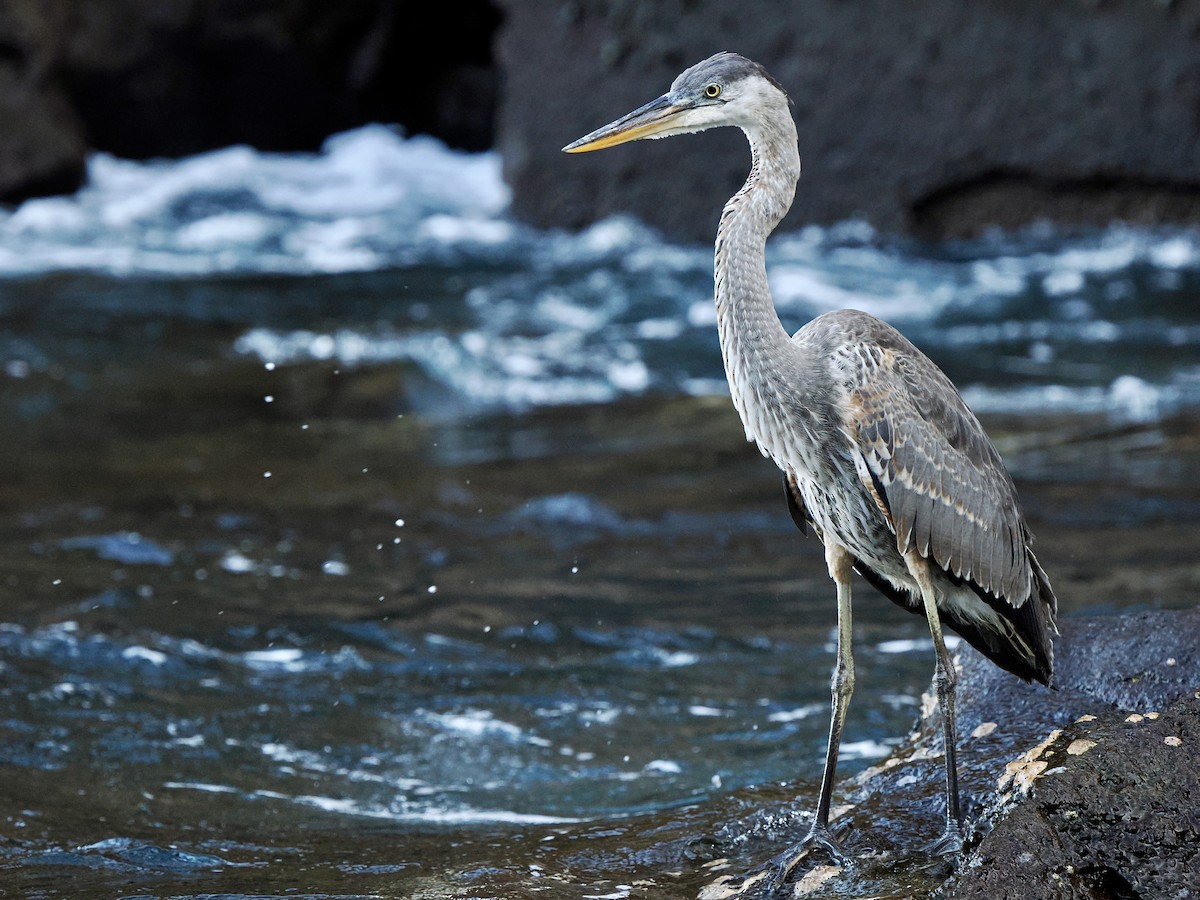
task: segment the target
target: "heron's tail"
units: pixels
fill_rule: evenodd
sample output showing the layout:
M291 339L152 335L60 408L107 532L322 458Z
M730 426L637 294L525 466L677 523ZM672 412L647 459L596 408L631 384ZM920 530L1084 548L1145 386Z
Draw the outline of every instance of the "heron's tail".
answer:
M1006 598L996 597L968 579L967 583L979 598L1001 617L1007 627L1000 631L975 627L969 622L957 622L952 619L947 623L973 646L1002 668L1027 681L1036 681L1049 687L1053 673L1053 653L1052 638L1059 633L1056 625L1057 601L1047 575L1032 552L1028 551L1032 580L1030 595L1015 603Z
M992 594L968 578L962 578L946 573L956 585L970 590L960 593L959 602L938 606L942 622L999 667L1026 681L1036 681L1049 687L1053 672L1053 656L1052 637L1058 633L1056 625L1057 602L1048 578L1031 552L1032 587L1030 595L1018 603ZM860 562L856 562L855 568L869 583L895 603L914 613L924 615L924 609L919 597L913 597L907 590L899 588ZM982 602L996 615L969 615L969 606ZM998 618L1001 627L994 627Z

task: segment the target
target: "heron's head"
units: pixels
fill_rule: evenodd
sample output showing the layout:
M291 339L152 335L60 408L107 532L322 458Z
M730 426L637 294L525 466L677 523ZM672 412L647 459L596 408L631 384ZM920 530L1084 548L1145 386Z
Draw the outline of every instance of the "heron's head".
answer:
M667 93L605 126L564 147L563 151L573 153L597 150L635 140L696 132L719 126L733 126L749 130L782 116L790 117L786 92L762 66L735 53L721 52L691 67L678 76Z

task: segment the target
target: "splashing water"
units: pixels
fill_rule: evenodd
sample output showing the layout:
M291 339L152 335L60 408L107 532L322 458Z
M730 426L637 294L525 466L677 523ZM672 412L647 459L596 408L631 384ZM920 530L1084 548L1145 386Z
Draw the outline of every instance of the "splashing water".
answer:
M783 838L799 828L820 771L827 722L833 610L819 543L801 540L784 512L774 471L745 444L726 392L714 325L710 247L675 244L623 217L569 235L512 222L498 162L375 126L332 137L319 154L267 154L236 147L183 160L134 163L96 155L83 191L0 212L0 415L3 419L5 605L0 620L0 758L6 770L0 880L28 896L526 896L551 884L581 896L638 896L632 876L695 868L697 834L736 856L748 830ZM1120 228L1071 237L1043 230L938 248L889 239L857 222L778 235L768 253L779 312L791 329L825 310L853 305L891 320L942 364L980 413L1028 413L1003 436L1064 605L1158 603L1189 598L1200 478L1184 425L1200 394L1200 240L1193 231ZM911 725L931 669L927 628L866 591L855 613L859 685L843 749L846 773L877 761ZM661 896L696 896L680 883Z
M90 162L88 186L74 197L35 200L0 216L0 274L27 277L68 269L135 277L214 278L233 273L297 275L394 272L394 296L405 305L401 317L374 310L371 318L322 329L249 323L233 343L236 352L279 365L332 360L345 366L416 365L436 389L424 402L425 411L510 411L652 394L722 394L725 388L714 336L709 248L671 244L629 219L606 220L576 235L534 231L512 221L496 155L453 153L428 137L411 138L376 125L336 136L317 154L266 155L240 146L173 162L132 163L97 154ZM791 330L824 310L861 308L894 323L943 365L981 410L1021 412L1106 411L1126 420L1148 421L1200 401L1200 323L1192 297L1200 287L1200 238L1195 231L1113 227L1090 235L1066 237L1045 229L940 248L886 240L859 222L778 235L769 251L770 276L780 313ZM18 354L8 362L9 374L25 372L32 362Z

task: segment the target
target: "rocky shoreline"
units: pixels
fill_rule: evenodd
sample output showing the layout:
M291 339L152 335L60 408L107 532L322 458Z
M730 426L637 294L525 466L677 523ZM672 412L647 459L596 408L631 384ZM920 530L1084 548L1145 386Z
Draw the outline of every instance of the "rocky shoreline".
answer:
M70 0L9 0L0 7L0 205L34 196L74 192L82 183L87 155L95 150L131 159L181 156L244 143L264 151L314 151L329 134L371 122L398 124L411 133L431 133L459 148L477 151L490 147L499 74L491 62L490 42L500 21L499 11L483 0L433 4L413 18L398 0L348 0L338 3L271 1L239 5L201 0L119 0L99 4Z
M211 2L128 0L99 5L70 1L11 0L0 11L0 203L75 190L82 182L87 154L98 150L133 159L183 155L242 142L263 150L308 150L335 131L370 122L394 123L471 151L494 147L502 155L517 217L537 226L574 228L625 211L677 238L709 241L723 199L742 181L748 162L739 134L698 135L689 149L654 147L567 160L558 151L565 143L664 91L678 71L718 50L735 50L763 62L790 90L799 127L806 176L786 228L861 218L883 231L940 239L1047 219L1066 225L1200 222L1200 56L1200 1L971 5L931 0L903 9L878 1L848 5L824 0L787 15L763 0L728 9L716 4L470 0L430 7L417 22L394 0L352 0L335 5L274 0L241 9Z
M834 824L854 858L847 865L832 865L820 851L795 877L794 896L855 896L881 889L885 896L914 888L943 898L1114 897L1195 897L1200 893L1200 655L1194 637L1200 627L1200 611L1187 610L1090 617L1066 621L1056 645L1057 668L1053 690L1022 684L968 649L960 655L960 768L971 820L965 855L942 863L922 860L917 835L911 835L912 845L893 846L879 835L904 831L895 823L920 815L924 831L936 825L942 787L940 729L931 697L916 732L891 756L842 787L840 822ZM715 877L698 895L705 899L760 895L765 873L753 870ZM762 859L770 858L771 845L762 846Z
M725 198L741 183L750 163L739 134L693 135L690 146L643 146L580 158L563 158L558 147L664 92L682 69L720 50L735 50L764 64L790 91L805 172L785 229L862 218L886 233L914 233L934 239L972 234L992 224L1012 229L1045 218L1069 225L1126 221L1200 222L1200 124L1193 113L1200 98L1200 2L1148 3L963 4L936 0L900 7L883 2L806 4L790 15L762 0L731 9L715 4L572 3L509 1L498 47L506 79L497 136L519 216L539 225L576 227L618 212L629 212L670 234L708 242Z

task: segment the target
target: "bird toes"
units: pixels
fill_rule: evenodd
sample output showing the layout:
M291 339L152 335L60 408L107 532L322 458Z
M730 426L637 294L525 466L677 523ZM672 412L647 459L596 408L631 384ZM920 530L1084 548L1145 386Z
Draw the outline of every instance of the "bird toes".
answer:
M765 868L768 874L767 889L772 893L780 891L796 867L815 850L824 850L835 864L842 865L847 861L847 857L840 843L828 828L814 825L805 838L795 845L774 857L766 864Z
M963 833L960 825L952 820L949 820L941 836L923 849L930 856L948 856L961 853L964 845Z

